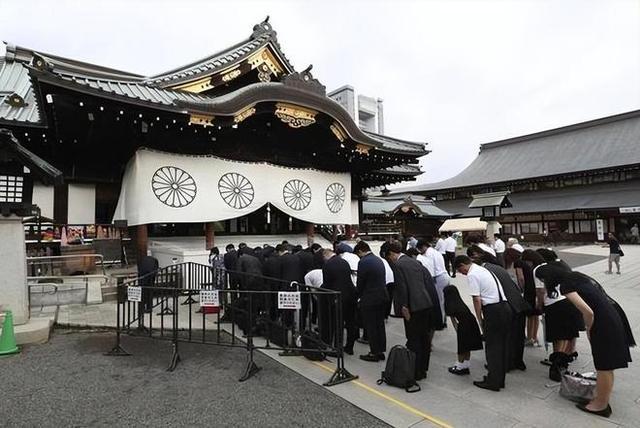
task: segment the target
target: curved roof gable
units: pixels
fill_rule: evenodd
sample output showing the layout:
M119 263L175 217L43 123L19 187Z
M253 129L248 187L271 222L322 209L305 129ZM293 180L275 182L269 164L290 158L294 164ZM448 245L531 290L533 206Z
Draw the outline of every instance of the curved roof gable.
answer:
M268 47L276 60L286 73L290 73L295 70L283 53L277 40L277 34L268 21L268 16L264 21L254 26L252 34L248 39L226 49L194 62L160 74L147 78L147 83L164 87L173 87L177 85L206 77L230 68L258 52L264 47Z

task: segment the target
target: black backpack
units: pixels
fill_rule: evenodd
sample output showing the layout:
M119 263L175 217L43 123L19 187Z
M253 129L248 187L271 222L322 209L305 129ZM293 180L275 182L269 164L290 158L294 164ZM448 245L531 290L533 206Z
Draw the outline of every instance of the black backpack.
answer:
M323 361L326 357L326 346L322 341L318 333L309 331L308 330L303 332L300 338L301 344L301 348L306 349L302 351L302 355L306 358L313 361Z
M421 390L415 379L415 362L416 358L415 353L404 346L400 345L396 345L390 350L384 372L383 370L381 377L377 382L380 386L383 382L396 387L404 388L406 392L413 393Z

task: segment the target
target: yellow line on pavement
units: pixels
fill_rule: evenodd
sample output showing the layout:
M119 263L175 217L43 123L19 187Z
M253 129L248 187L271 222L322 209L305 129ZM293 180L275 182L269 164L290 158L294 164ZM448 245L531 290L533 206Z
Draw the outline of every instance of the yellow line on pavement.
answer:
M452 426L441 420L417 409L399 400L385 394L376 389L369 386L359 381L355 380L350 382L364 389L369 392L395 404L400 407L412 413L429 421L439 427L444 428L453 428ZM334 369L318 362L312 362L317 366L329 372L334 372Z

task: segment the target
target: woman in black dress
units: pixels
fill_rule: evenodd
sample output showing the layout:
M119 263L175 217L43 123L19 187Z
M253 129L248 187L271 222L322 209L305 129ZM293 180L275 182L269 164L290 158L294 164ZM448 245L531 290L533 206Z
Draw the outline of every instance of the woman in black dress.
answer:
M507 269L512 266L515 271L517 282L523 293L523 297L532 309L526 313L527 319L526 325L527 337L525 344L527 346L540 346L538 340L539 318L541 313L536 304L536 289L533 271L534 267L544 262L541 256L532 250L528 249L522 253L512 248L508 248L505 253L505 260L507 264Z
M483 349L481 336L477 320L463 301L457 288L452 285L448 285L443 289L445 314L451 317L452 322L457 334L457 360L456 364L448 369L450 373L458 375L464 375L469 374L470 360L471 351Z
M586 412L608 417L612 412L609 401L614 381L613 369L626 368L631 360L629 349L629 341L622 321L619 314L604 293L591 282L588 276L574 272L569 272L556 266L544 265L537 269L535 275L544 281L547 292L551 297L557 293L556 288L582 313L586 325L587 333L591 346L594 365L597 372L597 381L595 398L586 404L577 404L578 408Z

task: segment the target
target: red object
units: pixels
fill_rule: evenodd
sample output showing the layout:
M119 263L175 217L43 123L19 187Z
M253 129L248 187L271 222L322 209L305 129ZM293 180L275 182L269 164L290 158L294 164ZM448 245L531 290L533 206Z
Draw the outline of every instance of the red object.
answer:
M202 312L205 314L216 314L220 312L220 307L216 306L203 306L202 308Z

